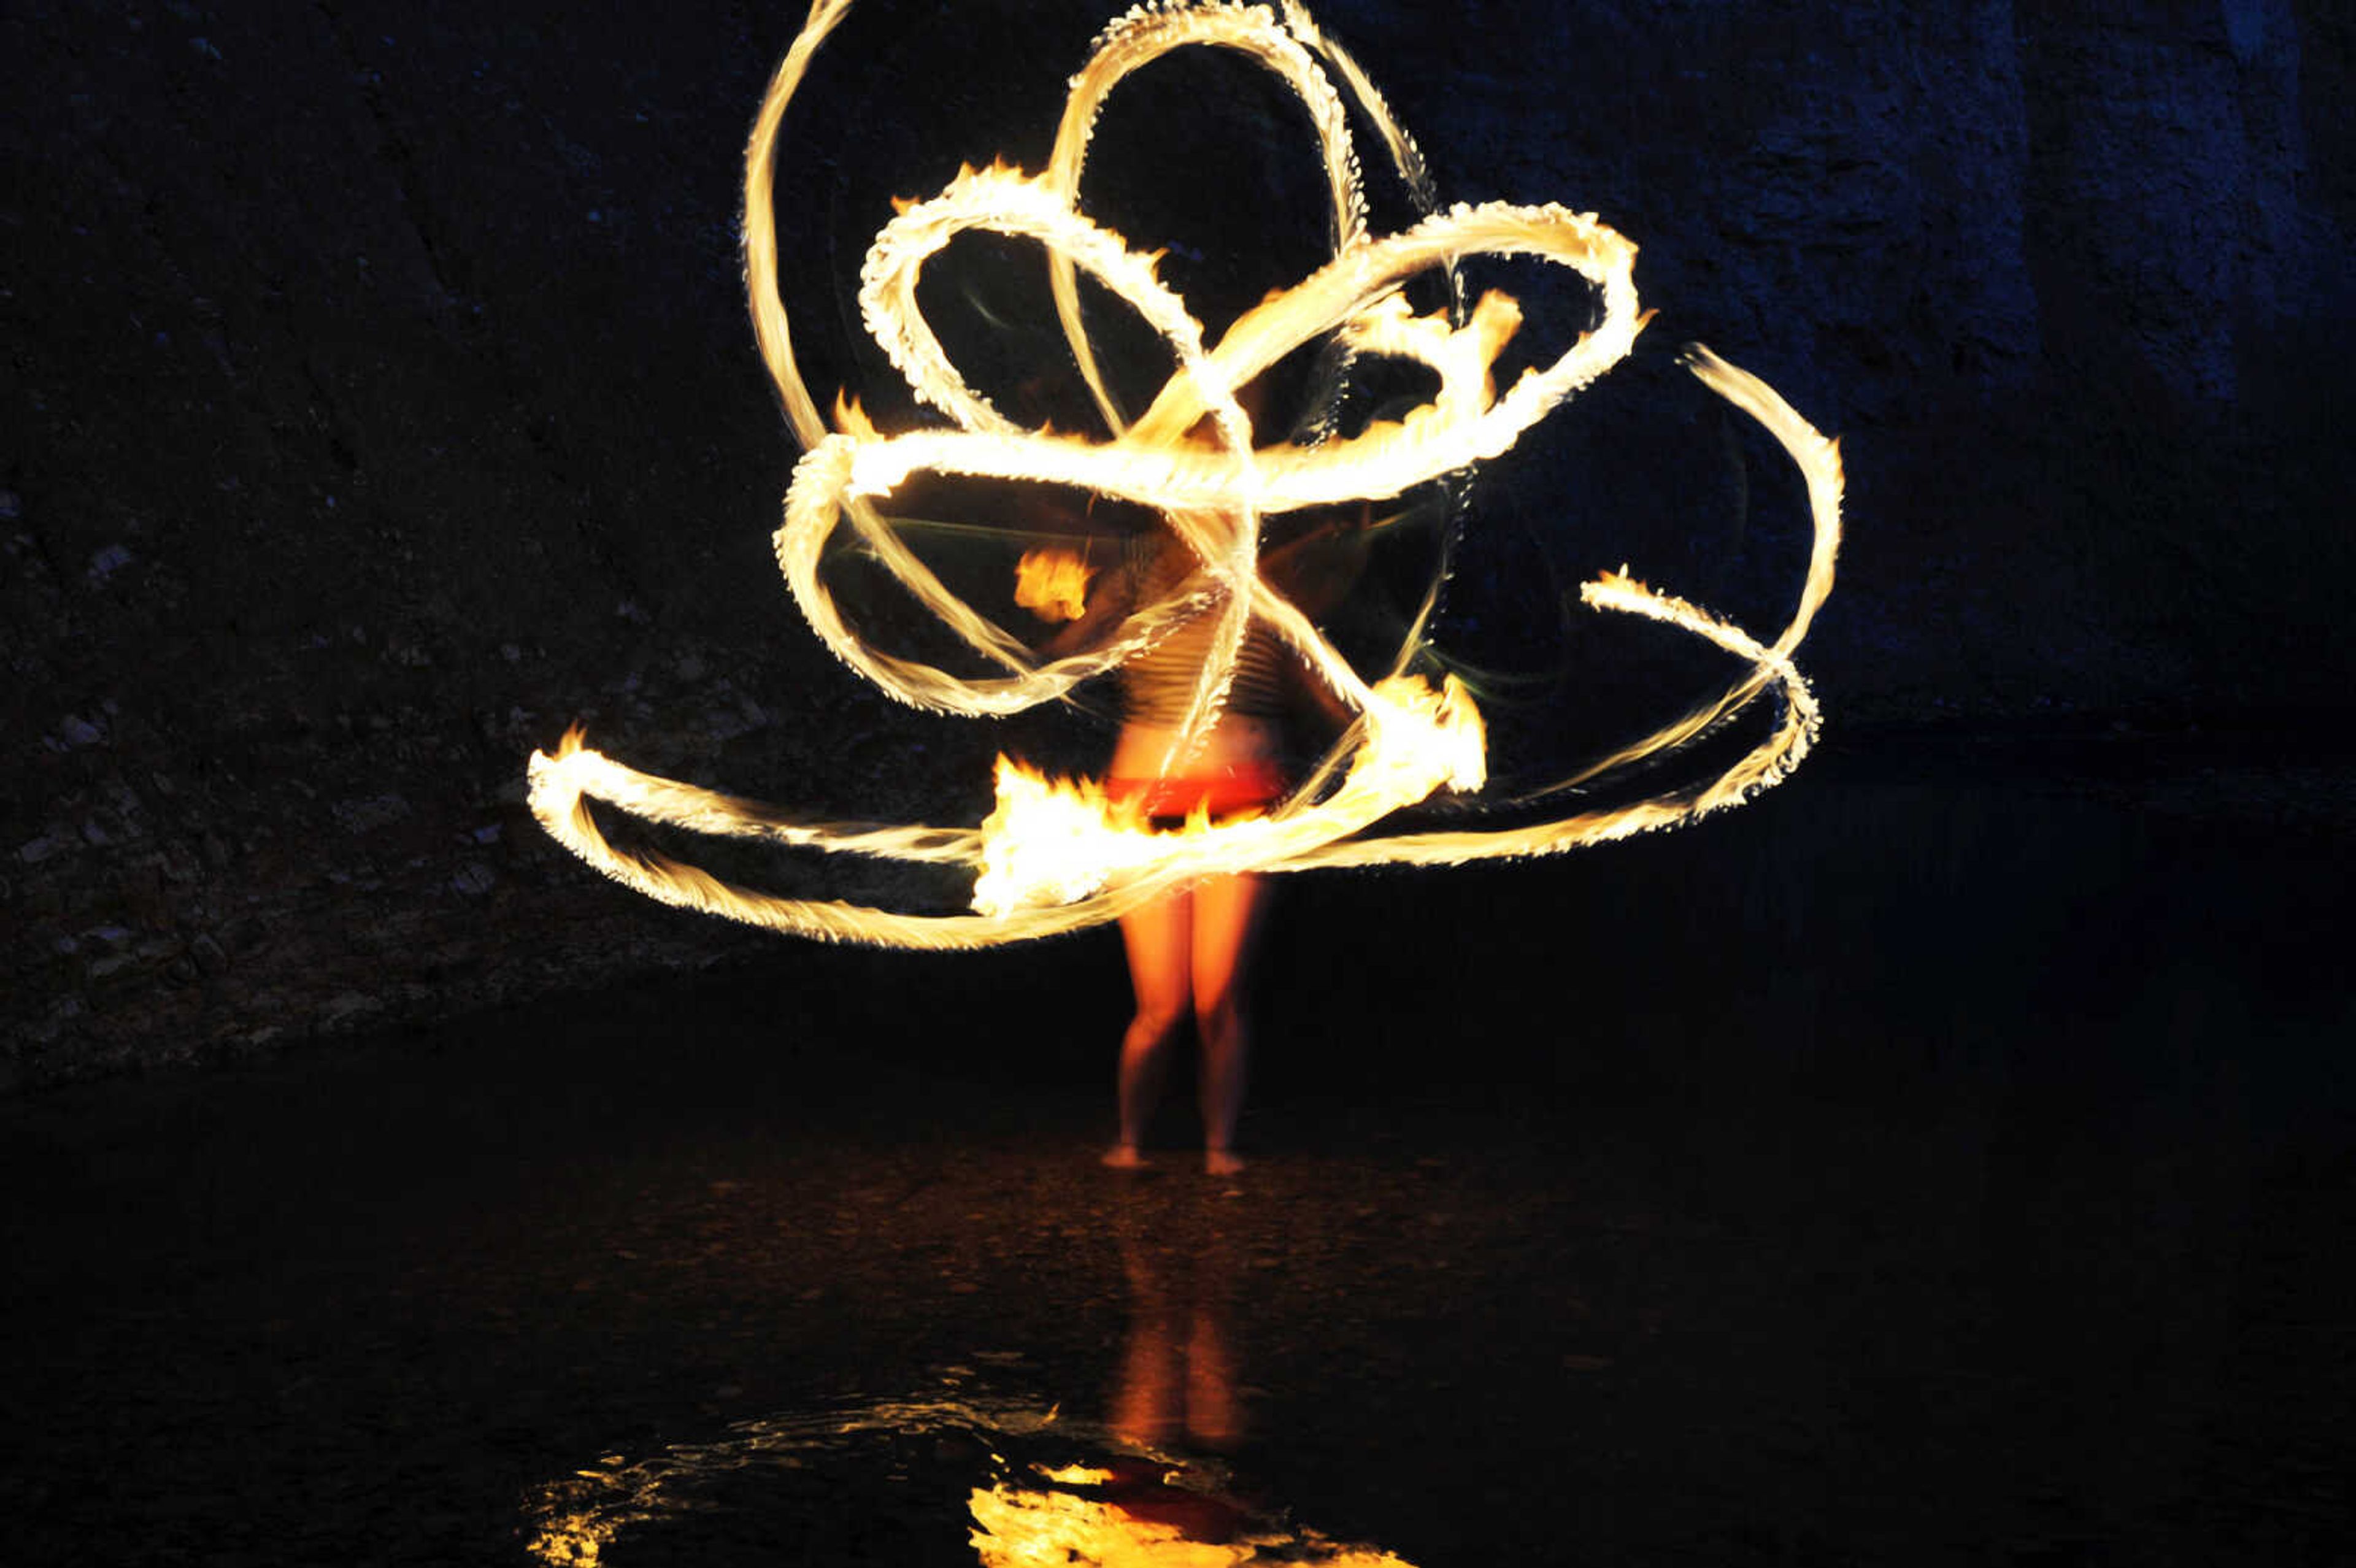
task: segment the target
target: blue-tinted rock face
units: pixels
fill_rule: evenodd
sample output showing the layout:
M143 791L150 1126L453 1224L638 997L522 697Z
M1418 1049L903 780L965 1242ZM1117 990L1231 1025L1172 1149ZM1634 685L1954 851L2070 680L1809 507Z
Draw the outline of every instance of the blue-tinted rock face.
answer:
M801 5L456 7L395 0L292 11L27 2L5 19L9 371L0 505L13 767L0 793L0 890L32 935L2 959L0 1019L31 1076L461 1007L578 976L604 956L663 961L732 939L591 897L519 817L521 756L580 715L645 761L870 813L922 745L932 778L983 778L1002 734L887 710L820 653L776 586L766 539L792 456L743 324L734 229L743 129ZM2336 601L2351 568L2343 511L2356 147L2346 133L2356 21L2331 4L1459 4L1338 0L1319 8L1419 135L1446 199L1556 200L1601 214L1640 243L1639 287L1663 313L1628 371L1542 432L1548 453L1500 465L1474 507L1574 578L1622 562L1762 624L1796 580L1796 535L1772 465L1687 459L1734 440L1678 402L1665 357L1692 337L1766 375L1848 445L1851 537L1840 588L1804 656L1841 725L2121 710L2181 719L2338 704L2349 673ZM881 379L847 303L859 253L888 207L1001 150L1036 163L1066 76L1107 8L1080 3L897 6L872 0L827 49L788 149L788 281L822 389ZM1515 558L1471 550L1451 611L1469 627L1515 600Z

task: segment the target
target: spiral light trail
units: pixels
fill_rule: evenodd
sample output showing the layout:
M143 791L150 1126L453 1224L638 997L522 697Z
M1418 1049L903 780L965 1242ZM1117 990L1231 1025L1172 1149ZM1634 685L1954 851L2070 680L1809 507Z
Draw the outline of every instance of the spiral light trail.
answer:
M1666 622L1734 656L1742 670L1721 695L1577 775L1585 783L1684 745L1772 692L1782 709L1766 737L1706 783L1530 826L1375 835L1385 816L1442 792L1478 793L1487 775L1481 714L1453 677L1435 688L1405 667L1367 682L1259 568L1263 520L1310 508L1380 502L1505 453L1539 421L1627 357L1642 326L1629 241L1594 217L1556 206L1457 205L1387 237L1369 231L1349 110L1369 123L1408 189L1430 207L1422 158L1356 64L1322 36L1301 7L1176 0L1138 6L1107 27L1073 84L1046 172L966 167L936 197L905 205L866 252L858 300L865 325L911 389L947 425L885 435L850 403L825 422L799 371L778 285L774 188L784 116L816 53L853 0L818 0L768 88L748 150L744 225L748 284L756 337L804 455L797 466L774 548L796 604L835 656L899 701L953 715L1005 715L1062 698L1202 615L1215 627L1173 758L1179 758L1219 720L1247 625L1261 621L1354 717L1336 758L1265 816L1153 832L1087 781L1052 782L1001 759L996 809L978 828L830 823L639 773L584 746L577 731L530 762L530 808L557 839L608 876L663 902L818 938L925 948L978 947L1097 925L1204 875L1546 855L1691 821L1781 781L1808 751L1819 710L1791 659L1832 585L1843 484L1839 453L1767 385L1694 345L1683 361L1702 383L1757 421L1799 467L1809 496L1815 543L1791 619L1770 642L1619 571L1581 589L1589 606ZM1076 200L1091 130L1107 98L1130 73L1174 50L1205 46L1235 52L1265 68L1308 110L1326 173L1333 259L1241 315L1214 344L1148 255L1082 213ZM876 507L918 475L1061 485L1151 509L1195 567L1165 598L1138 606L1092 651L1044 660L935 575ZM924 266L961 234L1028 239L1044 251L1062 328L1110 432L1106 440L1018 427L967 383L916 304ZM767 894L605 838L589 801L698 833L972 869L973 914L927 915ZM1353 356L1414 361L1438 379L1428 401L1355 434L1260 446L1236 392L1295 349L1332 341ZM1572 271L1597 293L1601 322L1499 393L1493 370L1521 315L1505 294L1419 316L1401 292L1410 279L1440 273L1456 298L1456 265L1469 256L1526 257ZM845 622L819 570L829 543L845 531L967 647L1002 673L972 679L869 645ZM1169 349L1177 369L1133 421L1118 407L1080 319L1076 282L1083 272L1136 313ZM1214 445L1188 439L1207 418Z

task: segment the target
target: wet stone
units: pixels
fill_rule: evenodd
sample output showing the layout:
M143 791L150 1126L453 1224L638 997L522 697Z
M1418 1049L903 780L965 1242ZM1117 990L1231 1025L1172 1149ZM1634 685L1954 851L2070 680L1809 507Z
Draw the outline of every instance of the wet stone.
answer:
M84 969L85 983L94 990L116 986L138 973L144 966L140 959L133 954L117 952L92 960Z
M381 1011L383 1004L375 997L348 990L338 994L315 1015L314 1022L322 1031L335 1031Z
M357 834L368 832L406 818L412 814L411 805L401 795L393 792L372 796L348 799L337 803L333 808L337 821L348 832Z
M18 859L28 865L38 865L71 847L71 841L52 831L21 844L16 852Z

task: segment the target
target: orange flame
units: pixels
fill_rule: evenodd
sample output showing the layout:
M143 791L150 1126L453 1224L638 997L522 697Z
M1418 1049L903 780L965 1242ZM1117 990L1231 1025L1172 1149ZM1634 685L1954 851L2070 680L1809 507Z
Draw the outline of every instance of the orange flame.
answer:
M1014 602L1046 622L1077 621L1085 614L1087 590L1096 571L1071 549L1057 548L1044 548L1025 552L1017 562Z

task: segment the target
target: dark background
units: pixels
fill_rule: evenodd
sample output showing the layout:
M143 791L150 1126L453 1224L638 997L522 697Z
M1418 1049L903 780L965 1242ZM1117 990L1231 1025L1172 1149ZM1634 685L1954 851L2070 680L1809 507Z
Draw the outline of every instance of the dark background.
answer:
M611 891L545 842L520 806L523 759L578 716L621 758L769 798L882 817L967 817L1000 733L897 709L829 658L787 603L767 545L794 455L744 321L734 230L742 139L770 69L802 18L790 5L27 4L0 21L6 373L0 380L0 597L9 680L0 801L0 1083L22 1085L426 1021L662 968L758 962L854 1016L854 987L954 998L1063 985L1094 1009L1072 1033L1095 1061L1121 1003L1108 941L953 961L783 947ZM1544 534L1574 576L1622 563L1770 630L1797 576L1795 526L1771 496L1687 532L1667 507L1601 535L1582 462L1641 502L1657 450L1624 438L1670 404L1665 352L1696 337L1764 375L1847 446L1850 532L1836 594L1802 656L1832 715L1825 770L2114 772L2165 752L2335 772L2351 661L2341 635L2356 146L2347 135L2356 21L2338 4L1335 4L1319 9L1420 137L1445 199L1554 200L1599 214L1639 242L1638 287L1663 313L1627 373L1541 428L1555 468L1506 467L1474 506L1470 537ZM842 285L892 195L931 192L964 160L1036 152L1100 6L875 6L828 47L787 133L788 304L810 332L815 389L862 386ZM1627 900L1711 883L1714 829L1563 867L1445 879L1323 879L1299 895L1330 922L1411 926L1434 966L1474 965L1481 917L1525 906L1556 944L1595 934L1553 900L1586 876ZM2037 916L2004 951L2029 959L2104 891L2068 881L2116 853L2099 844L2019 868ZM1795 849L1714 908L1772 923L1776 885L1837 880ZM2336 784L2233 808L2342 828ZM1505 592L1512 558L1473 555L1455 604L1462 622ZM1868 810L1828 832L1901 834L1922 816ZM1618 965L1647 928L1621 923L1593 962ZM1955 852L1888 842L1877 866Z
M994 751L1103 747L1061 713L986 725L900 709L828 656L787 602L768 547L794 455L744 323L734 234L741 141L798 4L16 4L0 20L0 645L9 664L0 798L0 1552L14 1562L520 1562L552 1499L644 1474L709 1507L628 1526L614 1560L967 1562L966 1488L1011 1439L969 1411L937 1441L897 1401L994 1400L1089 1435L1180 1302L1228 1339L1249 1496L1417 1563L2325 1563L2347 1562L2356 1368L2356 1000L2341 975L2355 804L2343 593L2355 19L2335 4L1343 4L1318 8L1419 135L1446 199L1560 200L1628 233L1655 323L1630 360L1480 476L1440 642L1495 681L1483 701L1510 778L1659 721L1722 667L1558 599L1617 564L1769 633L1788 612L1807 540L1789 468L1674 368L1676 344L1704 339L1847 440L1849 530L1837 589L1800 656L1830 715L1821 748L1784 787L1694 828L1543 863L1290 879L1261 951L1246 1177L1205 1180L1183 1090L1138 1182L1097 1167L1127 987L1111 933L962 956L825 948L671 912L609 886L543 837L522 806L524 759L577 718L625 761L827 814L973 822ZM894 195L923 195L995 152L1033 162L1107 3L860 4L787 126L786 286L817 391L905 406L858 332L851 280ZM1200 60L1133 83L1108 112L1087 196L1215 315L1309 265L1299 119L1246 71ZM985 247L926 299L993 391L1057 348ZM1468 266L1530 306L1523 356L1556 350L1587 302L1532 266ZM843 867L779 865L787 883L908 895Z

